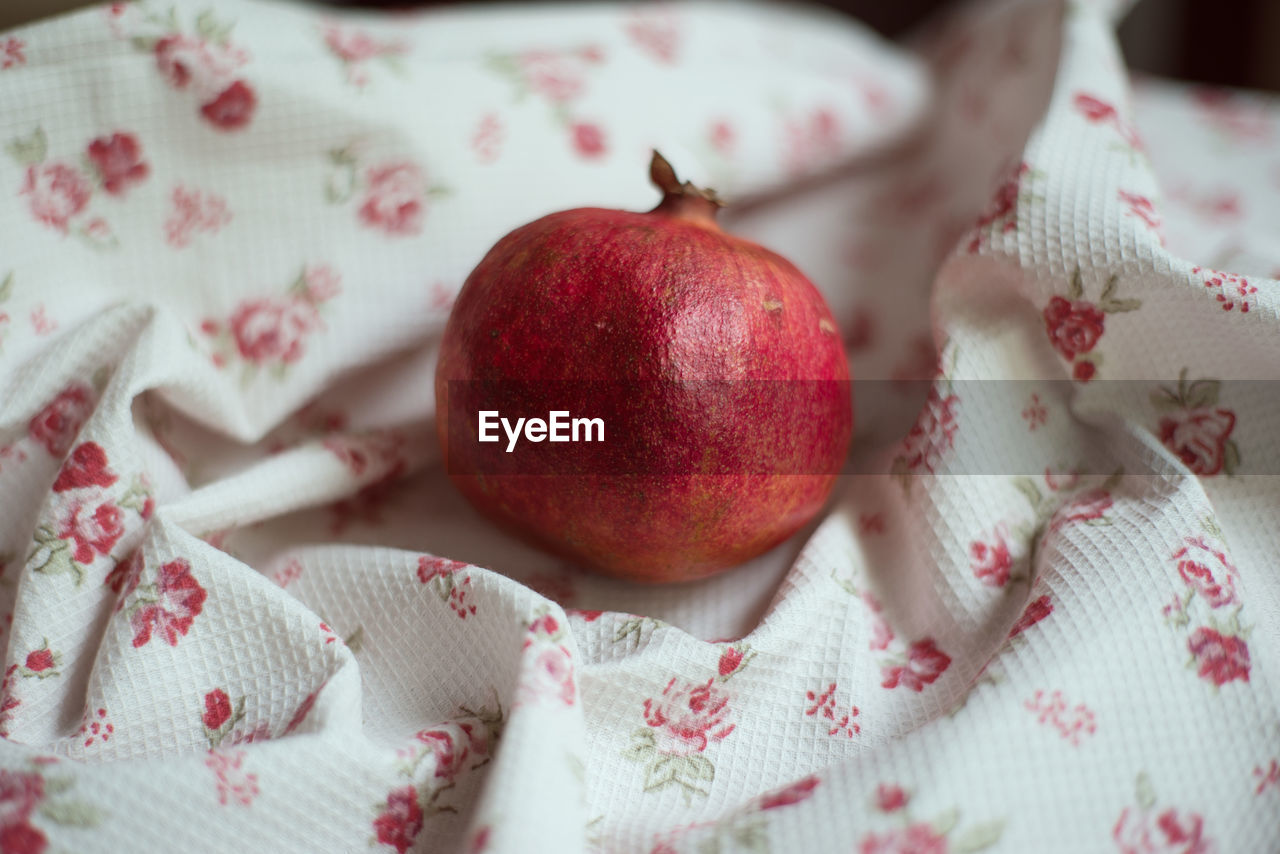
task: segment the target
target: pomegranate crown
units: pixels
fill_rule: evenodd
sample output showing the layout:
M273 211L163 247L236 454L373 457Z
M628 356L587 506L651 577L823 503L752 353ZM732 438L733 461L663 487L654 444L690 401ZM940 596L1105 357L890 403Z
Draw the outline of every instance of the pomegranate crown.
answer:
M713 222L717 210L726 204L713 189L701 188L690 181L681 182L667 159L654 149L650 167L650 180L663 194L663 200L653 211L683 218Z

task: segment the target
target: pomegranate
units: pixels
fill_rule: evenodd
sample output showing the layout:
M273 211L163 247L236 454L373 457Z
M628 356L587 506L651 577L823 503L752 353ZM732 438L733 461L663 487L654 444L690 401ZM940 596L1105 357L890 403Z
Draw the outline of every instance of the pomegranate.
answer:
M672 167L655 151L649 175L664 197L649 213L583 208L550 214L508 233L486 255L464 283L447 324L436 376L438 430L450 478L477 509L510 532L605 574L648 583L692 580L732 567L781 543L821 510L847 454L853 420L847 361L835 323L820 293L794 265L766 248L723 232L714 220L720 203L714 192L678 180Z

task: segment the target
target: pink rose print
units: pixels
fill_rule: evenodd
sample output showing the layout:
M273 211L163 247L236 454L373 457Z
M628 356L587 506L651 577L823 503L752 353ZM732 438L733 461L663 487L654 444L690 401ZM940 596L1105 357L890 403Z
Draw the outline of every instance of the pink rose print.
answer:
M162 38L155 42L154 53L157 68L162 76L172 88L180 90L186 89L196 74L205 67L212 64L212 58L208 56L206 45L200 40L181 35L173 35Z
M901 685L917 692L922 691L925 685L932 684L947 668L951 662L950 657L937 647L933 638L925 638L912 644L908 651L905 664L893 664L882 666L882 687L892 689Z
M226 692L219 688L207 693L204 699L205 712L202 716L202 721L207 729L215 731L223 727L232 717L233 711L231 701Z
M850 705L848 712L842 713L837 718L836 683L832 681L823 692L817 693L813 691L806 691L806 700L812 704L805 712L806 716L825 719L828 724L827 733L830 736L842 735L848 739L861 732L860 724L853 719L861 714L857 705Z
M478 609L474 603L468 603L467 598L471 591L471 575L462 573L469 565L464 563L431 556L421 556L418 561L417 576L420 582L427 585L462 619L475 615Z
M1032 601L1025 609L1023 613L1011 629L1008 637L1012 639L1049 616L1054 610L1049 596L1045 594Z
M1054 296L1044 311L1045 324L1052 344L1065 359L1072 360L1078 355L1092 350L1104 331L1105 315L1091 303L1086 301L1071 302L1059 296Z
M569 649L560 643L564 633L558 621L550 613L543 613L528 622L523 647L529 654L532 663L520 686L522 694L535 701L548 698L555 699L570 707L575 701L576 695L573 660Z
M286 588L295 581L302 576L304 569L303 564L297 558L292 558L274 574L273 581L282 588Z
M323 31L324 40L328 48L339 58L346 62L361 62L375 58L388 52L398 53L404 51L405 46L400 44L388 51L387 46L376 39L366 31L330 23L324 26Z
M536 655L533 667L534 679L530 690L535 697L547 696L557 699L567 706L573 706L576 694L572 657L568 649L562 645L541 649Z
M108 468L109 463L105 451L97 443L87 442L76 447L62 467L52 487L54 492L64 492L69 490L86 488L94 486L109 487L118 480L118 476Z
M78 495L70 498L61 505L55 534L60 539L73 542L71 559L86 566L92 564L98 555L107 556L124 532L124 512L109 499L99 495L84 497Z
M114 240L114 236L109 225L106 220L101 217L94 217L85 224L82 230L84 235L100 245L105 245Z
M411 785L400 791L414 791L419 819L416 823L420 827L427 819L444 812L457 812L457 806L439 804L440 797L452 789L457 779L467 772L477 769L490 761L493 746L499 737L505 719L500 705L496 713L485 706L476 711L460 706L457 715L451 720L417 732L407 746L396 749L398 773L410 781L418 780L424 784L422 792L417 792ZM379 838L385 844L392 844L390 829L394 824L386 815L389 810L382 810L375 822L382 821L389 829L388 838ZM429 758L430 768L422 766ZM411 837L405 844L412 844Z
M54 505L52 523L38 526L34 538L34 548L28 559L33 570L48 575L74 573L76 586L83 583L86 569L100 557L108 556L125 531L125 508L136 509L142 506L142 487L139 481L122 498L116 499L105 494L102 487L112 485L118 478L107 467L105 453L93 442L77 447L65 464L54 487L54 492L65 493Z
M936 384L930 388L928 398L915 423L905 438L900 456L895 461L895 468L901 471L935 473L935 467L940 464L945 453L953 448L957 425L955 411L960 399L954 394L941 395Z
M739 650L733 647L729 647L722 653L718 663L718 672L721 677L727 677L737 671L742 664L743 660L743 653Z
M423 814L418 802L418 794L413 785L407 785L389 792L386 801L386 807L373 822L377 840L381 844L394 847L399 854L404 854L413 844L414 840L423 827Z
M226 752L211 750L208 755L205 764L215 775L219 803L224 806L231 804L249 807L259 793L257 774L247 773L242 769L247 755L245 751Z
M881 834L869 833L861 841L858 848L859 854L947 854L947 838L936 833L928 823L916 823L903 828L891 830Z
M881 812L890 813L905 808L909 800L909 795L903 788L895 784L882 784L877 787L875 798L875 805Z
M72 233L96 249L114 248L118 243L107 221L100 216L89 216L88 211L95 179L108 194L122 195L127 186L145 178L149 169L141 159L140 147L134 134L120 133L92 140L81 158L82 170L64 161L48 159L48 140L42 127L37 127L30 135L11 140L4 148L25 172L18 196L25 197L34 220L65 234ZM37 334L47 334L57 326L46 314L43 303L38 303L31 312L31 323Z
M597 124L590 122L575 122L570 129L572 134L574 150L583 158L592 159L600 157L606 153L606 147L604 133Z
M644 704L644 719L646 724L655 730L659 752L676 756L705 751L710 741L722 741L734 730L735 724L729 722L729 698L713 686L714 679L704 683L682 683L677 688L677 680L673 677L664 689L660 699L647 699Z
M631 41L642 51L658 62L665 64L675 64L679 41L679 33L675 18L670 11L663 9L651 9L639 8L631 16L626 26L626 32Z
M447 576L467 568L468 564L444 558L424 555L418 558L417 577L421 583L426 584L438 578Z
M328 624L324 622L319 622L318 627L324 640L324 644L326 645L338 642L339 637ZM357 632L362 636L362 628ZM352 652L359 651L353 648Z
M1034 432L1038 427L1042 426L1047 422L1048 410L1037 393L1033 393L1028 404L1022 411L1022 418L1027 422L1028 430Z
M41 854L47 847L47 838L41 830L26 821L0 827L0 852L7 854Z
M523 83L530 91L543 96L554 102L568 102L578 97L585 89L584 69L574 54L537 50L518 55L516 61Z
M261 721L251 730L236 729L236 725L241 720L242 714L238 712L237 717L233 717L227 732L222 737L217 734L210 739L210 746L225 746L232 748L238 744L254 744L271 739L271 724L265 721ZM237 708L242 708L242 703L237 703Z
M306 351L306 338L324 326L320 313L320 306L340 292L340 277L327 265L308 265L291 286L284 297L267 296L243 300L232 313L225 325L209 318L201 324L201 332L214 338L215 347L214 362L220 367L227 364L229 350L242 360L249 371L242 376L246 382L252 378L252 368L272 367L280 377L288 366L301 360Z
M1142 151L1143 145L1137 131L1124 122L1116 108L1111 104L1089 93L1079 92L1074 96L1073 103L1076 110L1091 124L1112 126L1123 141L1126 148L1132 151Z
M172 209L163 226L166 243L174 249L187 248L196 233L215 234L232 219L224 198L215 194L178 185L174 187L171 195Z
M1190 410L1177 417L1166 416L1159 420L1159 437L1162 443L1177 455L1195 474L1212 475L1221 472L1226 465L1226 445L1235 425L1235 413L1226 409L1207 409Z
M1200 677L1219 686L1235 680L1249 681L1250 657L1247 645L1242 638L1231 635L1224 635L1212 628L1200 627L1189 636L1187 647L1193 658L1192 666L1196 666Z
M1195 669L1200 677L1217 688L1235 680L1250 682L1251 656L1246 640L1253 629L1240 621L1242 607L1237 590L1238 572L1228 559L1225 550L1202 535L1185 537L1183 545L1171 555L1187 593L1176 593L1161 609L1165 623L1181 633L1195 621L1208 621L1187 634L1186 649L1191 654L1186 667ZM1210 516L1201 520L1202 527L1217 539L1223 535L1215 519ZM1222 609L1233 606L1225 615Z
M411 162L402 161L387 163L368 169L365 174L366 195L358 213L360 221L367 226L382 230L391 235L409 235L421 233L424 201L428 191L426 180L420 168Z
M1030 195L1023 196L1021 191L1024 179L1028 182L1037 176L1026 162L1019 162L997 190L991 202L973 226L973 233L966 250L971 254L979 252L992 232L996 229L1000 234L1015 231L1017 227L1017 207L1021 198L1030 201L1037 198Z
M96 711L96 716L89 714L87 709L84 715L84 721L78 730L78 735L85 737L82 746L87 748L99 740L104 743L108 741L114 732L114 726L107 718L107 709L99 707Z
M230 317L229 326L240 356L250 362L261 363L278 361L288 363L297 362L304 353L305 336L322 325L309 291L303 288L304 296L285 299L267 298L246 300L241 303ZM305 272L302 280L309 277Z
M1073 100L1074 106L1088 121L1096 123L1108 121L1116 117L1117 113L1114 107L1092 95L1083 92L1077 94Z
M57 669L60 665L60 654L50 649L46 640L42 648L29 652L23 665L20 669L24 677L33 677L41 678L60 675Z
M258 100L252 87L239 73L248 62L248 53L232 42L232 24L216 18L213 10L206 9L195 19L195 33L181 32L176 14L160 15L142 10L126 22L119 14L109 24L115 37L128 39L136 50L145 51L154 58L156 71L173 90L188 93L200 106L201 117L221 131L235 131L248 125Z
M10 37L0 41L0 70L6 70L26 63L26 58L24 53L25 43L16 37Z
M1094 734L1097 728L1095 712L1082 702L1069 710L1068 702L1060 691L1054 691L1050 694L1037 689L1033 697L1024 702L1024 707L1037 714L1039 723L1047 724L1057 730L1061 737L1074 746L1078 746L1083 737Z
M55 823L65 830L94 827L101 821L102 811L94 805L67 800L67 792L74 783L68 778L56 778L48 781L37 768L27 772L6 768L0 770L0 850L5 854L42 854L49 846L49 841L42 830L30 822L37 812L43 821ZM48 757L32 758L32 766L38 768L57 761Z
M1000 820L972 824L949 840L957 821L959 810L952 809L928 821L921 821L911 815L908 805L911 796L897 784L879 784L872 802L881 813L894 816L898 825L885 832L869 832L861 840L857 849L860 854L945 854L949 851L977 852L996 844L1002 835L1004 822Z
M468 746L460 745L456 750L453 737L450 733L439 729L419 731L414 737L427 746L428 754L433 756L435 764L434 777L451 781L462 768L464 762L468 755Z
M36 220L66 234L70 219L83 210L88 203L92 188L82 174L71 166L58 162L28 166L20 194L28 197L29 207Z
M218 131L234 131L247 127L257 107L257 97L251 85L237 74L249 60L248 53L231 42L230 36L232 25L218 21L210 11L204 11L196 21L196 35L192 36L176 30L174 19L150 15L145 16L145 24L162 29L162 35L126 34L135 47L152 53L160 76L175 90L191 93L200 105L199 114Z
M1121 854L1211 854L1217 849L1212 840L1204 837L1204 821L1198 813L1170 808L1160 809L1149 776L1144 772L1138 775L1136 787L1137 807L1125 807L1121 812L1112 830L1113 839Z
M1255 796L1260 795L1270 787L1280 790L1280 760L1272 758L1269 765L1265 768L1260 765L1254 766L1253 775L1258 781L1255 791Z
M649 792L672 786L678 787L688 802L695 796L706 797L715 775L714 764L703 753L711 743L721 741L734 731L737 724L730 722L729 695L716 687L714 676L704 683L679 681L673 676L659 697L646 699L643 706L644 726L633 732L633 743L626 755L646 766L644 791Z
M299 705L294 714L284 729L283 735L289 735L305 722L316 702L327 681L308 694Z
M322 29L325 44L329 50L344 66L349 83L360 88L369 83L369 63L382 58L394 70L399 68L397 59L409 52L409 44L398 40L381 40L364 30L331 22L324 25Z
M93 408L93 390L83 383L73 382L31 420L28 425L28 434L31 439L44 447L54 457L60 459L65 456Z
M22 702L20 698L15 695L14 684L18 675L19 667L16 663L10 665L5 671L3 679L0 683L0 737L9 738L9 725L14 717L16 709L20 707Z
M335 434L345 426L345 415L333 412L330 416L314 421L309 430L331 434L324 439L323 444L346 468L353 477L361 477L372 466L375 470L385 472L394 469L402 460L402 449L405 442L404 436L397 430L382 430L359 434ZM285 449L282 443L280 450Z
M47 839L43 832L30 822L31 817L46 799L47 795L43 779L39 773L0 769L0 851L4 854L40 854L47 848Z
M142 158L142 148L134 134L117 132L108 137L95 138L88 146L87 157L97 171L104 190L110 195L123 196L128 187L145 179L149 173L149 166Z
M46 312L46 306L42 303L38 303L33 309L30 314L30 323L35 334L42 336L50 334L58 328L57 321L49 317Z
M1071 523L1106 522L1105 512L1113 507L1113 500L1109 492L1103 488L1096 488L1081 492L1054 514L1049 526L1050 530L1057 530Z
M491 112L482 116L471 138L471 147L478 161L485 164L494 163L500 155L505 134L504 128L501 120L497 114Z
M1145 196L1125 191L1118 190L1118 199L1125 204L1128 209L1128 214L1141 220L1151 229L1159 234L1162 223L1160 216L1151 200Z
M1013 560L1009 550L1007 526L1002 522L995 527L990 540L977 540L971 543L970 548L971 567L975 577L988 586L1001 587L1009 581Z
M244 81L236 80L219 93L214 99L202 105L200 111L207 121L217 129L223 131L235 131L243 128L250 122L257 104L255 91Z
M1230 409L1218 407L1220 383L1216 380L1202 379L1188 383L1185 368L1181 373L1177 388L1161 387L1151 395L1151 402L1156 409L1165 413L1158 422L1158 435L1163 445L1180 459L1193 474L1209 476L1224 472L1229 475L1235 472L1240 462L1240 453L1235 441L1230 439L1236 423L1235 413Z
M144 566L144 562L141 549L137 549L114 567L104 580L104 585L112 589L117 595L119 599L116 608L117 612L123 608L125 598L129 596L137 588Z
M604 53L598 46L589 45L578 49L556 50L532 50L514 54L493 54L488 61L489 68L507 78L513 86L517 99L531 93L545 100L551 108L553 120L568 131L568 139L574 152L584 158L600 157L606 150L604 135L598 125L575 118L573 106L586 92L590 67L604 62Z
M208 594L192 574L189 562L182 557L161 565L155 584L139 588L139 598L131 610L130 619L134 634L132 645L137 649L150 642L155 631L169 646L176 646L180 637L187 634L196 616L200 614Z
M9 827L15 824L27 822L36 809L45 798L44 780L38 773L28 773L6 769L0 769L0 827Z
M1193 813L1182 813L1172 808L1157 815L1141 810L1125 807L1111 833L1117 847L1124 854L1210 854L1216 849L1211 841L1203 838L1203 820L1200 815Z
M1196 266L1192 268L1192 273L1202 276L1205 287L1211 291L1216 291L1215 298L1223 311L1230 311L1239 306L1241 313L1248 313L1251 307L1250 299L1257 291L1257 287L1251 284L1246 277Z
M356 207L356 219L364 227L379 231L391 237L413 236L421 233L432 197L447 195L447 188L430 184L426 170L417 163L402 157L393 157L362 167L361 160L366 159L363 143L355 142L344 147L327 151L331 169L324 188L325 200L332 204L343 204L360 195L359 203Z
M784 160L788 173L798 175L812 171L816 164L836 160L841 152L841 130L839 120L831 109L819 106L803 117L790 119L785 122Z
M792 805L808 799L821 782L817 776L810 775L784 788L768 794L760 799L758 809L763 810L769 810Z
M871 592L864 592L859 595L870 612L872 633L869 642L869 649L873 651L886 650L896 637L893 630L883 615L883 608L878 599Z
M1183 546L1172 554L1172 559L1176 561L1179 575L1190 590L1203 598L1210 608L1217 609L1237 602L1235 587L1238 571L1228 559L1224 551L1211 547L1204 536L1186 538Z
M1094 350L1105 331L1105 315L1136 310L1141 307L1141 300L1117 298L1118 277L1113 275L1109 277L1096 304L1084 299L1084 286L1080 270L1077 266L1072 275L1068 290L1068 298L1054 295L1042 313L1050 342L1062 357L1073 364L1073 378L1085 383L1094 377L1101 358Z
M534 619L528 626L528 634L532 636L544 635L553 640L558 640L561 635L560 623L548 613ZM526 638L525 647L529 646L532 642L531 638Z

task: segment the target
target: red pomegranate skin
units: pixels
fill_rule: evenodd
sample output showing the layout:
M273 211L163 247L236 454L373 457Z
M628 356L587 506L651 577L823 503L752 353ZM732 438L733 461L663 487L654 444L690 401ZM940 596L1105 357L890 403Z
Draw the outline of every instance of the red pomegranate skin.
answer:
M700 196L668 192L661 206L648 213L589 208L557 212L515 229L493 247L463 284L446 328L436 378L437 425L452 481L478 510L510 532L604 574L641 582L691 581L735 566L783 542L822 509L845 458L853 425L847 361L831 313L815 287L789 261L757 244L726 234L714 223L714 206ZM532 474L502 469L505 438L495 446L470 442L479 410L516 410L544 416L553 409L606 420L606 445L521 445L523 454L554 453L583 464L579 474ZM480 383L449 383L458 380L520 380L521 401L505 400ZM825 381L804 383L740 382L748 380Z

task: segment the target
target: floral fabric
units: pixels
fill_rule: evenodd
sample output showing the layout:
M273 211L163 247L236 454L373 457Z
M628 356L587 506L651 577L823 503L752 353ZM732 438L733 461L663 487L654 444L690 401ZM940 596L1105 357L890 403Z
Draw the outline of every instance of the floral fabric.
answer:
M1280 804L1278 531L1280 311L1280 102L1264 96L1128 78L1115 43L1112 3L1016 2L969 5L936 21L910 45L885 45L850 20L788 6L703 4L466 7L355 16L294 4L183 1L106 5L0 35L0 633L0 852L266 851L475 852L1196 852L1276 850ZM723 224L792 258L828 296L852 361L857 432L851 466L825 516L791 542L735 571L687 586L639 587L598 578L504 537L473 513L447 481L434 434L434 354L455 293L487 247L516 225L569 206L653 207L646 165L655 146L686 176L730 198Z

